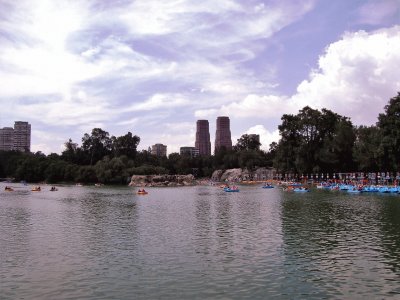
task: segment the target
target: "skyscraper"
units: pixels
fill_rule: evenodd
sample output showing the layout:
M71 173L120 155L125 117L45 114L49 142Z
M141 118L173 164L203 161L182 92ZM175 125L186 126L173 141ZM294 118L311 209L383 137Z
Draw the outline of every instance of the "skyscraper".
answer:
M196 137L195 146L199 151L199 155L203 156L207 156L211 155L211 146L209 130L209 124L208 120L198 120L196 124L197 125L196 132Z
M221 116L217 118L216 130L215 145L215 153L223 147L227 150L231 150L232 148L232 144L230 126L230 121L229 117L223 116Z
M27 122L19 121L15 121L14 128L14 150L25 152L30 152L31 136L31 125Z
M5 151L9 151L13 150L14 144L14 129L11 127L5 127L1 129L0 130L0 150Z

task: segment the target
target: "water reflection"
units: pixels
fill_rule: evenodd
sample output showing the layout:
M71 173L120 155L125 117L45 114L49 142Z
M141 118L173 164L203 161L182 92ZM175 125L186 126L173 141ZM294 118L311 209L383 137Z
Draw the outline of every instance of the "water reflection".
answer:
M371 195L352 197L342 193L333 194L325 194L328 192L317 192L309 195L284 194L282 209L283 238L285 243L284 252L286 261L285 265L289 277L296 282L294 286L298 288L300 292L311 291L315 297L325 297L328 290L341 297L348 297L370 293L376 295L387 296L394 292L387 284L387 280L394 280L398 275L386 272L385 261L385 250L381 240L382 233L381 228L381 216L385 216L381 200ZM390 236L391 241L398 241L398 237ZM364 286L363 290L357 289L360 285Z
M87 299L128 299L134 298L159 299L192 299L339 298L359 298L363 297L386 298L399 295L400 235L400 202L398 196L356 195L318 191L301 195L286 193L278 189L263 190L260 186L243 186L240 193L225 193L219 187L198 187L182 188L151 188L148 195L139 198L130 188L60 187L57 193L44 192L35 194L28 191L7 194L3 192L0 199L0 250L4 258L0 262L0 296L5 299L57 299L64 298Z

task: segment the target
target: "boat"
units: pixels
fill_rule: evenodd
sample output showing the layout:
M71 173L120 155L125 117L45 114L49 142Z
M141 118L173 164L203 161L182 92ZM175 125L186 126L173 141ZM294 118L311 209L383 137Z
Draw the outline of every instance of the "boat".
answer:
M4 190L9 192L14 191L14 189L10 187L6 186Z
M363 192L359 189L355 187L351 188L350 188L346 191L349 193L359 193Z
M58 191L58 189L57 188L53 186L54 187L51 187L50 191Z
M41 187L39 186L35 186L37 187L33 187L31 190L31 191L36 192L40 192L41 191Z
M371 185L369 186L365 186L362 188L362 192L367 192L371 193L374 192L378 192L378 187Z
M344 191L346 191L353 188L355 186L346 184L342 184L340 185L339 186L339 190Z
M240 190L236 187L231 187L233 188L227 187L223 189L225 190L223 191L228 192L239 192Z
M378 192L381 193L390 193L390 189L386 186L382 186L378 188Z
M293 192L301 192L299 193L306 192L310 192L310 190L306 188L302 187L297 187L299 188L295 188L294 187Z
M140 190L136 193L139 195L144 195L148 194L148 192L144 190Z
M267 185L262 186L262 188L266 189L270 189L275 187L270 184L265 184Z

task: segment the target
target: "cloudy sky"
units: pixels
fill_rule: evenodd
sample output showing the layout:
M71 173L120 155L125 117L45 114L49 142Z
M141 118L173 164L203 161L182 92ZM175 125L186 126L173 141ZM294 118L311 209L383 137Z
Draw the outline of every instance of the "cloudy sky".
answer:
M141 137L139 148L144 149L157 142L168 145L168 153L179 151L179 146L194 146L196 119L209 119L212 145L215 137L215 121L217 116L226 115L230 117L233 143L244 133L259 133L265 150L270 143L279 139L277 128L283 113L295 113L306 105L319 109L324 107L351 118L355 125L372 125L388 101L400 91L400 0L134 0L0 0L0 127L13 126L15 119L32 123L32 151L61 152L65 141L71 138L79 144L84 133L98 126L115 136L124 135L129 131Z

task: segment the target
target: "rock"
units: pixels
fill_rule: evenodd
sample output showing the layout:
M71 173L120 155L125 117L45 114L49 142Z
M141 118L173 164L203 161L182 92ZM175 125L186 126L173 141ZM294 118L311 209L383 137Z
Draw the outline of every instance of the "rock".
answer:
M190 174L188 175L133 175L131 178L130 186L145 186L143 185L150 186L183 186L181 185L189 186L195 184L195 180L194 175Z
M276 170L272 168L259 168L254 171L249 171L248 169L244 169L236 168L238 169L218 170L214 171L211 178L212 181L227 182L238 182L251 180L264 181L262 180L272 179L276 174Z

